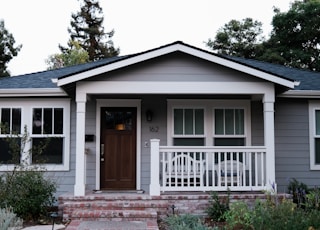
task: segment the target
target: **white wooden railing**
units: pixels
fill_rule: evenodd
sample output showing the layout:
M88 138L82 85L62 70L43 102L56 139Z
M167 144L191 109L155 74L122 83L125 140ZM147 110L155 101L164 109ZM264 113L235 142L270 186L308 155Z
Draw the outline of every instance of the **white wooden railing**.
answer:
M159 146L159 140L151 140L151 174L150 195L158 195L159 192L174 191L224 191L228 190L233 191L257 191L266 189L266 180L268 172L266 166L266 148L263 146L247 146L225 147L189 146Z

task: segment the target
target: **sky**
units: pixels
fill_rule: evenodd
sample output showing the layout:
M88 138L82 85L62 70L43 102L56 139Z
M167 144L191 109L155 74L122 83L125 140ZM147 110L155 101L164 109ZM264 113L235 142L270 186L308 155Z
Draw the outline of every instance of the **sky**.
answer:
M290 8L291 0L224 0L220 1L214 0L98 0L103 10L104 16L104 32L115 31L112 40L116 48L120 48L120 56L144 51L177 41L182 41L190 45L207 50L205 43L209 38L214 39L217 30L233 19L240 20L250 17L263 23L264 34L268 36L272 28L271 24L274 6L285 12ZM70 36L67 30L70 26L71 14L80 12L80 2L76 0L0 0L0 20L4 20L5 27L13 36L17 45L22 44L22 50L9 63L8 68L12 76L42 71L47 69L46 59L51 55L59 52L58 44L66 46Z

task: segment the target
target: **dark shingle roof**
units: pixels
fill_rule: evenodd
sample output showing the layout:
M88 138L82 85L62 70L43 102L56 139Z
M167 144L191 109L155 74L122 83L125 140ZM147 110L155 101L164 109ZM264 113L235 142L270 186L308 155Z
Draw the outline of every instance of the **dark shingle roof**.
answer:
M58 69L34 73L12 77L0 78L0 89L45 88L57 88L56 84L52 82L52 79L63 78L85 71L92 69L128 58L152 51L167 46L178 43L212 54L256 69L287 79L300 82L300 85L295 87L295 90L320 90L320 73L310 71L287 67L280 65L250 59L246 59L238 57L225 56L214 54L186 44L179 41L161 47L140 53L129 55L109 58L93 62Z
M301 83L295 87L295 90L320 90L320 72L316 72L312 71L288 67L282 65L269 63L267 62L259 61L251 59L246 59L238 57L223 56L224 58L235 61L239 63L272 74L276 75L280 77L299 82Z
M51 70L22 75L17 76L0 78L0 89L31 88L58 88L56 84L52 82L52 79L55 79L64 77L78 73L95 68L114 62L120 60L130 57L128 56L123 56L108 58L101 60L93 62L86 63L84 64L71 66L58 69Z

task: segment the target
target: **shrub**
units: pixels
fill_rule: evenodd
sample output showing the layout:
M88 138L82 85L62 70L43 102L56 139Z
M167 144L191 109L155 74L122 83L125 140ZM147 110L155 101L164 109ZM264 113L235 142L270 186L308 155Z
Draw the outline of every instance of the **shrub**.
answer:
M228 194L226 198L224 199L219 199L218 193L216 192L212 192L211 195L209 202L209 206L206 211L207 214L209 218L215 221L224 221L225 219L224 215L229 209L229 204L230 200L229 198L230 194L228 191Z
M56 191L56 185L54 181L47 179L42 171L27 170L25 171L16 171L9 173L3 174L1 178L0 191L0 207L10 206L16 214L26 220L35 219L42 215L46 214L46 208L52 205L55 201L54 194Z
M167 226L169 230L208 230L212 228L210 228L205 226L198 217L189 214L186 214L182 215L174 215L167 217L164 221Z
M308 187L307 185L303 183L298 181L298 180L294 178L290 180L288 185L287 187L289 195L290 193L293 197L293 202L295 203L300 207L304 208L304 206L306 199L306 195L309 191Z
M23 220L16 216L16 214L12 212L12 209L8 208L2 208L4 209L0 209L0 228L1 230L14 229L21 229L23 226Z

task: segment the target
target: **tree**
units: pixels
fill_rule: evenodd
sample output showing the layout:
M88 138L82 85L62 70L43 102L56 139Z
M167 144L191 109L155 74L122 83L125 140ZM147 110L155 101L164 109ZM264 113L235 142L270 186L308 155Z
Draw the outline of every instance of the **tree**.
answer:
M286 12L280 12L280 10L276 8L274 10L275 14L272 21L273 28L270 39L265 43L263 44L265 51L259 59L271 62L282 64L289 66L308 69L314 71L320 71L320 22L319 18L320 12L320 0L306 0L304 1L296 1L291 4L291 8Z
M17 56L18 53L22 47L22 45L19 45L15 47L14 48L15 40L12 34L8 32L8 31L5 27L4 21L0 19L0 77L10 76L10 74L8 70L7 69L7 65L14 56Z
M98 0L82 0L83 4L80 9L80 11L75 14L72 14L72 18L70 23L71 27L68 30L72 41L77 41L82 48L88 52L90 62L108 57L117 56L119 53L119 49L114 48L113 43L111 39L114 34L114 30L107 33L104 32L103 22L104 20L102 9L99 4ZM64 48L60 46L61 51L63 52Z
M257 46L263 41L264 41L264 37L262 35L262 23L258 21L255 21L251 18L247 18L240 21L236 20L232 20L223 27L219 29L216 35L214 40L209 39L206 45L211 48L219 54L223 54L248 58L254 58L256 55Z
M67 49L65 48L63 52L59 54L58 53L56 54L50 55L48 59L46 61L47 66L48 64L48 69L54 69L61 68L66 66L70 66L85 63L89 61L89 56L87 52L82 48L78 42L70 40L68 43L69 48Z

